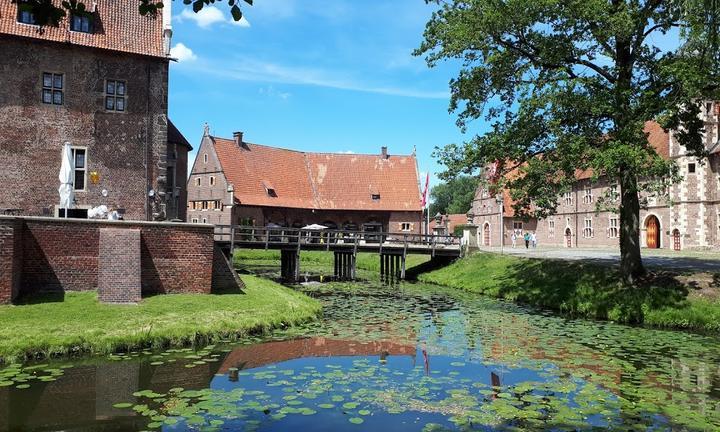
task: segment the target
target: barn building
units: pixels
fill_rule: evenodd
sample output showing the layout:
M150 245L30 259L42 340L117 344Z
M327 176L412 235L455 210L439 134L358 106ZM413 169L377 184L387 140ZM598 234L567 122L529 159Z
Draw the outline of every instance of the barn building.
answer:
M237 132L232 139L210 136L207 126L188 181L188 221L221 225L283 226L299 228L312 224L319 224L329 228L376 232L395 232L420 233L422 217L416 155L391 155L384 146L379 154L310 153L244 142L243 133Z

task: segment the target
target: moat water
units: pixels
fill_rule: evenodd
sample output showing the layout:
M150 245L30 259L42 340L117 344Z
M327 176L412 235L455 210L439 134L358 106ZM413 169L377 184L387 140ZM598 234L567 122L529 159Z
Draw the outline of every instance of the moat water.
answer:
M720 430L720 338L561 318L543 312L422 283L387 286L372 281L350 284L312 284L299 288L320 299L325 307L322 321L236 343L222 343L197 349L173 349L162 352L139 351L120 355L9 366L0 370L0 431L53 430L92 431L167 430L335 431L548 430Z

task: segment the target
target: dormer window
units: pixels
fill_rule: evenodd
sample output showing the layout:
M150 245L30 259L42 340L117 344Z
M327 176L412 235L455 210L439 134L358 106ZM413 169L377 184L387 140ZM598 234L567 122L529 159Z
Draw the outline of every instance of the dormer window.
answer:
M93 33L93 21L91 15L80 15L72 14L70 21L70 30L78 32L89 33Z
M276 198L277 194L274 187L273 186L269 181L265 180L263 181L262 182L263 186L265 189L268 196L271 197Z
M17 21L20 23L28 24L32 25L36 25L36 21L35 16L30 5L25 2L18 2L18 10Z
M378 193L379 194L372 194L371 198L372 198L373 201L379 201L381 197L382 196Z

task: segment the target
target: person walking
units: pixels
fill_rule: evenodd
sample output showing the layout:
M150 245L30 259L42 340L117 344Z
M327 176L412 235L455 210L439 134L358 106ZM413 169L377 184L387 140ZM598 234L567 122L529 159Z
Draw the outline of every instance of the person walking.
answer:
M534 231L531 235L531 241L533 249L535 249L537 246L537 237L535 232Z
M512 246L513 249L516 248L517 236L517 234L514 230L511 236Z
M524 239L525 245L527 250L529 247L529 245L531 237L529 232L526 232L523 237Z

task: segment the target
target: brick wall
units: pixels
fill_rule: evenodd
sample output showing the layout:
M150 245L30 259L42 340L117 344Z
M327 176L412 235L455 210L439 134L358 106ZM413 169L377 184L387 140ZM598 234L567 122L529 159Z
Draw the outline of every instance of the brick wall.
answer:
M99 256L104 256L100 231L108 228L140 232L140 268L143 294L166 293L210 293L212 288L214 255L213 227L179 223L166 223L82 220L32 217L13 218L0 216L0 262L2 269L0 276L0 302L9 302L12 284L5 282L14 278L21 294L43 291L89 290L98 288L100 263ZM7 264L12 260L21 271L9 272Z
M108 228L99 228L98 298L101 302L114 303L138 303L141 299L141 233L140 229L120 228Z
M10 303L19 293L22 270L21 266L22 262L22 224L16 220L0 220L0 304Z

